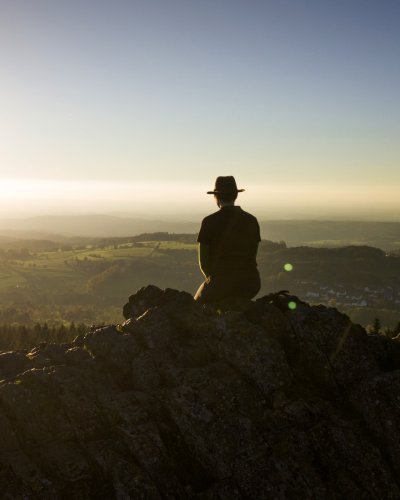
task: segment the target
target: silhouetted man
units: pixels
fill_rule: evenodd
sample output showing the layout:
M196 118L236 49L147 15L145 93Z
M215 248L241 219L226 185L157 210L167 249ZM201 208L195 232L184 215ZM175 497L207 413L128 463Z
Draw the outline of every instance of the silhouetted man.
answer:
M201 227L198 237L199 247L199 265L206 279L199 288L194 299L204 302L218 301L232 297L237 297L251 299L260 291L260 279L257 267L256 258L260 236L260 229L257 219L252 215L242 210L239 206L235 206L235 201L239 192L245 189L238 189L234 177L230 176L223 177L221 176L216 179L214 190L206 193L213 194L220 210L204 218Z

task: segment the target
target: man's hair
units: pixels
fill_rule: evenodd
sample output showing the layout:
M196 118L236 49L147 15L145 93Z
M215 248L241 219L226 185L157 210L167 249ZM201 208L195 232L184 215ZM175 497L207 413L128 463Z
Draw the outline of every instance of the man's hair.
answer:
M217 199L218 200L225 203L233 202L237 199L238 193L234 192L235 193L221 193L215 194L215 196Z

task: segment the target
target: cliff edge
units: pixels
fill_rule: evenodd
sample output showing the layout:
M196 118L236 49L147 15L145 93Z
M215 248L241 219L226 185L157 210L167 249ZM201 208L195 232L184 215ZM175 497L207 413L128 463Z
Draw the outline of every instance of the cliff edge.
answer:
M68 344L42 344L31 351L0 353L0 493L4 499L103 499L354 499L400 499L400 342L369 335L337 310L320 306L314 307L286 295L267 296L241 306L239 311L219 311L196 303L188 293L148 286L132 296L124 308L126 320L122 325L98 328Z

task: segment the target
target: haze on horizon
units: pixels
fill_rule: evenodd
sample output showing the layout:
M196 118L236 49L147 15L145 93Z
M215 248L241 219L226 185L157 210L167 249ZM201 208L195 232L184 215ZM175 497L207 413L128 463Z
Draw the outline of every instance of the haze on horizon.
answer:
M122 213L190 218L215 210L211 197L206 195L217 175L234 175L246 192L239 197L239 204L265 218L360 218L400 220L400 147L400 38L398 34L400 3L393 1L351 0L344 3L296 0L196 2L179 0L101 1L5 0L0 4L0 50L3 72L0 81L0 216L9 217L53 213Z
M193 221L209 212L217 210L213 197L205 193L214 185L199 184L169 183L100 182L96 181L3 180L0 186L0 219L46 215L112 214L123 216ZM272 185L254 185L246 186L246 192L240 193L236 203L249 211L254 211L261 219L302 219L399 220L399 210L394 210L392 201L397 199L397 187L387 188L383 186L368 187L367 194L365 189L356 189L350 186L340 188L340 204L337 198L337 187L318 186Z

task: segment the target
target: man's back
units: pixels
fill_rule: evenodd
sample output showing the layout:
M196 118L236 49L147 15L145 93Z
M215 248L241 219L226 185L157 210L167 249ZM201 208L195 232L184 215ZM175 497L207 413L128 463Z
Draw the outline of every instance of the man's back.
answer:
M256 256L258 244L260 240L260 229L256 218L250 214L244 211L238 206L225 206L218 211L206 217L202 223L198 238L198 242L209 245L210 249L210 264L211 276L223 275L232 272L239 274L255 272L257 266L256 261Z

